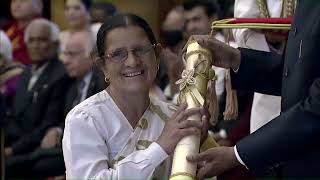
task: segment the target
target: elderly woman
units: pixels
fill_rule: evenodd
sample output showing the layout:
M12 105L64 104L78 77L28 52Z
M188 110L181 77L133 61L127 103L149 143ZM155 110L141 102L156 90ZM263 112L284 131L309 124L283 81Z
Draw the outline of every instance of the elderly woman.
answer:
M149 91L155 79L159 63L158 57L160 48L150 27L142 18L132 14L121 14L110 18L100 29L97 36L97 48L99 57L96 62L104 74L109 85L105 90L89 98L70 111L66 119L63 141L63 150L66 168L67 179L150 179L151 177L168 178L168 168L164 162L173 151L179 140L188 135L199 135L206 121L206 117L203 108L186 109L186 105L181 105L176 111L167 103L149 97ZM202 115L203 122L185 120L190 116L198 113Z

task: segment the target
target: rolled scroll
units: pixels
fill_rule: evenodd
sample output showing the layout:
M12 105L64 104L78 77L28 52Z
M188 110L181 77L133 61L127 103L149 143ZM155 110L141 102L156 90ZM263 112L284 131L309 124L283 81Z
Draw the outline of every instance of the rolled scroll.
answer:
M212 65L212 59L211 52L206 49L202 48L197 42L193 40L189 40L186 46L187 49L185 57L186 63L186 69L182 73L182 78L175 83L179 85L180 94L179 95L179 103L187 103L188 107L186 108L193 108L202 106L206 105L205 98L207 95L208 80L213 80L215 76L214 71L211 67ZM186 156L196 154L199 152L200 138L199 136L187 136L180 141L177 145L174 153L173 160L172 169L171 173L170 180L195 180L196 170L196 165L188 162L186 159ZM189 117L188 121L189 120L201 121L200 115L194 115Z

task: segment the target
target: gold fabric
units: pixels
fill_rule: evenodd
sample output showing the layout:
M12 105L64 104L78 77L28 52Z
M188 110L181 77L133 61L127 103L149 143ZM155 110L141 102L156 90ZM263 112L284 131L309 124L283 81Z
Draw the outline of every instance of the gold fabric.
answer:
M169 116L165 113L160 105L155 104L151 101L150 104L147 110L147 111L139 121L137 125L134 130L134 132L128 140L124 147L118 153L113 159L109 162L108 163L111 168L114 168L116 164L130 154L135 151L142 150L144 150L148 148L152 142L152 141L148 139L142 138L142 134L148 134L151 124L149 124L150 118L155 118L155 116L158 116L161 120L165 122L168 120ZM171 158L170 156L158 166L153 173L152 179L155 180L165 179L169 177L172 160L172 156Z
M212 22L211 29L241 29L245 28L254 29L261 29L280 30L290 30L291 26L291 24L283 24L265 23L247 23L231 24L227 24L230 22L236 19L233 18L229 18L231 19L224 19Z

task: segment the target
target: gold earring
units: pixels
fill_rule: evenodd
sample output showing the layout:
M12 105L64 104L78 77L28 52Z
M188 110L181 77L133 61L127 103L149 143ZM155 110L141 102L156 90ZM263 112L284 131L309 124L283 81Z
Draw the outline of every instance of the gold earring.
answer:
M104 79L107 84L111 83L110 82L110 80L106 75Z

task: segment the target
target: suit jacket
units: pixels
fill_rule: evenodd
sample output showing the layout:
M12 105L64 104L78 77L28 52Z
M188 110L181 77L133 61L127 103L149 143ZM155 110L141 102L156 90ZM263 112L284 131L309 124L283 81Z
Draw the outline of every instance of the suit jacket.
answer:
M0 94L0 110L1 108L0 113L0 129L1 129L4 123L5 111L5 106L6 108L5 103L4 96L3 98Z
M63 117L64 98L64 89L68 87L69 79L62 64L56 59L52 59L42 73L30 91L28 91L28 84L31 77L30 69L26 69L22 74L17 90L14 105L14 120L7 130L9 131L8 136L15 136L13 143L11 144L14 154L26 153L38 147L47 129L58 124Z
M240 49L241 53L241 63L240 68L237 74L232 73L232 80L234 88L249 90L253 90L261 93L282 96L281 109L281 114L259 130L237 143L237 149L240 156L248 168L258 173L260 173L280 167L283 176L286 177L304 178L309 177L320 177L319 167L320 157L320 70L320 53L319 49L320 45L320 1L308 0L299 0L296 11L284 57L275 54L245 49Z
M87 92L86 97L87 98L101 91L106 88L106 83L104 82L103 75L95 70L93 72L92 70L92 75ZM64 112L65 118L68 113L73 107L73 103L75 99L77 96L78 91L77 88L77 84L75 80L71 85L67 93L65 104ZM64 122L63 120L63 126L61 127L64 127Z

